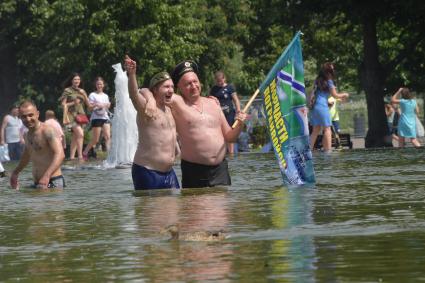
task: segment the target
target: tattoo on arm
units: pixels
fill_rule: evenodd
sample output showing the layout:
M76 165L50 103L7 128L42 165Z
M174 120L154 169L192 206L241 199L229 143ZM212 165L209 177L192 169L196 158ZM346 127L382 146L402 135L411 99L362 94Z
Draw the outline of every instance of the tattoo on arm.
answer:
M45 135L46 139L50 142L51 141L55 138L55 135L53 129L47 129L45 133Z

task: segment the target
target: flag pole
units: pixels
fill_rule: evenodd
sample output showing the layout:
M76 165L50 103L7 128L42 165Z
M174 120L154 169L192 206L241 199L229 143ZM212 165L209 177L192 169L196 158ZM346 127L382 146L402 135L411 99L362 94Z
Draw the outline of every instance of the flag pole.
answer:
M259 93L260 89L258 88L251 97L245 106L243 110L244 113L246 113L246 112L253 102L255 98L256 98ZM238 125L239 121L240 120L235 120L234 125L233 123L232 128L234 128Z

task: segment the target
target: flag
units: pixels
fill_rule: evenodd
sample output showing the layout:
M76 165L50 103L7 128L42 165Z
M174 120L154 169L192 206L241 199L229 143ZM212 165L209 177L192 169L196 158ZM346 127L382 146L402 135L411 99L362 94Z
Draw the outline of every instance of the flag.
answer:
M291 186L307 185L315 183L315 177L312 158L312 153L309 144L309 135L305 89L304 80L304 71L302 53L300 38L300 32L298 32L272 68L265 79L259 87L259 91L263 95L266 120L271 140L274 150L282 175L284 184Z

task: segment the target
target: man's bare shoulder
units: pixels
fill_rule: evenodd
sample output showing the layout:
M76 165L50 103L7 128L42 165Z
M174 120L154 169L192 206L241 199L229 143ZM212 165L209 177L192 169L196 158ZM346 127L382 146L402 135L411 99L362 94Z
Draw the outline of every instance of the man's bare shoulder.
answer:
M210 101L214 102L216 105L220 106L219 100L215 97L213 96L206 96L205 98L209 100Z
M219 102L217 98L213 96L206 96L208 97L204 97L204 103L210 107L208 108L216 108L220 110L221 112L221 107Z
M51 140L55 138L56 138L55 131L53 127L53 126L50 125L45 123L42 123L41 128L42 126L41 130L43 137L47 140Z
M178 94L173 94L172 99L174 102L180 103L184 103L184 99L183 99L182 95Z

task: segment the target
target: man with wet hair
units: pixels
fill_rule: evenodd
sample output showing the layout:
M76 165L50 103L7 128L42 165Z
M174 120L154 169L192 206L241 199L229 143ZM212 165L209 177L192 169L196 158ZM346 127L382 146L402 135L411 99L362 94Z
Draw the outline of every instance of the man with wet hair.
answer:
M170 101L174 93L174 85L170 75L166 72L161 72L154 75L150 81L149 88L153 95L152 97L146 97L143 93L139 93L136 75L136 62L127 56L125 57L125 65L129 79L128 84L130 97L137 112L137 123L139 135L139 140L137 149L134 157L132 169L132 176L135 189L151 189L174 188L180 188L177 177L172 167L179 152L176 136L176 125L170 109L166 104ZM153 106L149 109L145 106L149 103Z
M34 181L34 187L43 189L48 188L61 188L65 187L65 181L62 175L60 167L64 159L64 152L62 148L61 143L53 128L39 121L39 112L33 102L29 101L24 101L19 107L19 114L23 124L29 129L25 136L25 147L21 158L17 166L12 173L10 179L10 184L13 189L19 189L18 178L19 174L26 166L32 160L32 173Z

